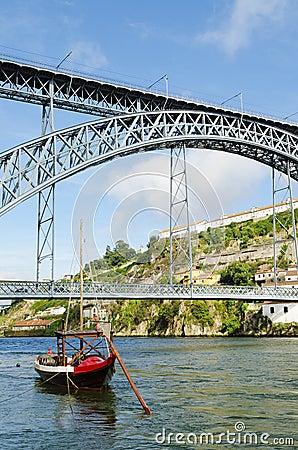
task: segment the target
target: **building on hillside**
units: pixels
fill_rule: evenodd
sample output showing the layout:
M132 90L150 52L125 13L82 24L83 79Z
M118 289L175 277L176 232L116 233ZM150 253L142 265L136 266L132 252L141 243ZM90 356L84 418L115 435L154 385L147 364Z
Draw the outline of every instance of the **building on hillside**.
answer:
M263 269L258 270L255 274L255 281L259 286L271 284L274 280L274 268L273 268L265 270ZM285 277L287 270L288 269L283 269L277 268L276 274L278 283L281 282L285 281Z
M262 312L263 316L267 317L274 323L289 323L298 322L298 303L292 303L281 303L280 304L274 303L266 303L262 305Z
M61 280L59 281L72 281L74 276L74 275L69 274L65 274Z
M298 282L298 274L297 267L293 266L289 267L285 275L285 281L292 283L293 282Z
M198 269L193 269L192 274L192 278L193 284L200 285L211 285L218 284L220 280L220 274L214 273L209 273L207 274ZM178 274L175 274L175 276L179 281L179 283L184 284L189 284L190 280L190 273L191 272L187 271L186 272L182 272Z
M277 268L276 275L276 281L278 286L291 287L298 288L298 273L296 267L292 266L286 269ZM274 286L274 268L268 270L258 270L255 274L255 282L260 286Z
M24 331L37 330L41 330L43 331L51 325L55 320L30 319L32 320L22 320L16 323L12 326L12 331Z
M64 306L59 306L61 307L56 307L48 308L45 310L36 312L36 316L41 317L61 316L65 313L66 309Z
M234 222L238 223L250 220L256 221L264 219L268 217L273 214L273 206L258 207L254 206L250 210L230 215L222 215L221 217L211 221L201 220L197 222L190 224L190 231L191 233L195 232L199 233L205 231L209 228L215 228L227 226ZM290 198L286 201L275 205L275 212L280 213L289 210L290 202ZM183 225L178 227L174 228L175 234L177 237L181 237L187 234L187 225ZM170 237L170 228L163 230L159 233L159 239L164 239ZM298 199L293 199L293 205L294 209L298 209Z
M88 319L92 319L97 316L98 320L108 320L108 311L106 302L104 303L102 302L98 302L93 305L90 305L86 307L84 307L83 316L84 318Z
M196 232L206 231L207 229L210 225L210 223L205 220L200 220L200 221L190 224L190 231L191 233ZM181 225L183 226L177 226L173 228L173 232L175 235L175 237L180 238L186 235L187 231L187 226L185 225ZM169 238L170 236L170 228L169 228L160 232L158 236L159 239Z

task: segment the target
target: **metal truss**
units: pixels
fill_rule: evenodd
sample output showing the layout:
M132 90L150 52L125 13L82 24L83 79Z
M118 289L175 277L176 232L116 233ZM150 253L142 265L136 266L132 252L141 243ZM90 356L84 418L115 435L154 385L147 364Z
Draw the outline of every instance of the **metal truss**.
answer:
M184 143L179 148L171 148L170 161L170 284L173 284L173 273L186 265L190 271L190 284L192 284L192 256L191 239L189 215L188 192L186 161L186 153L185 144ZM187 227L187 233L183 236L180 235L180 226L186 223Z
M41 67L25 64L15 61L0 59L0 96L5 98L38 104L42 105L50 99L52 94L54 107L90 114L105 116L127 112L150 111L156 111L166 109L192 109L197 107L198 103L193 101L176 98L142 89L102 80L88 78L79 74L62 72L52 68Z
M37 232L37 247L36 270L36 280L39 281L40 273L40 269L42 262L49 258L50 262L50 274L51 280L54 280L54 224L55 202L55 184L53 184L38 193ZM50 87L50 100L48 104L44 104L42 108L42 136L46 135L49 132L54 132L54 118L53 95L53 85L51 82Z
M54 108L64 109L99 116L120 115L124 113L146 112L168 110L199 110L209 114L214 113L219 116L225 117L231 110L218 105L214 105L192 99L186 99L168 94L158 93L142 88L102 79L91 78L80 73L71 72L44 65L34 65L2 58L0 58L0 97L41 105L47 104L52 99ZM243 112L241 107L239 111L232 111L240 120L249 120L253 123L280 128L289 133L298 134L297 125L254 114Z
M88 167L99 164L117 157L148 150L167 148L184 144L189 148L220 150L249 158L272 167L298 181L298 135L249 119L240 118L231 114L212 114L200 111L161 111L154 113L143 113L112 117L82 124L44 136L16 147L10 150L0 153L0 214L4 213L16 205L46 188Z
M274 282L275 288L277 285L277 249L278 239L276 231L276 227L277 223L285 230L289 238L291 238L293 241L295 260L295 264L298 271L298 251L297 242L296 225L294 208L293 203L291 180L289 167L289 163L287 163L287 169L286 182L282 185L278 185L278 182L276 180L276 172L274 168L272 168L272 183L273 205L273 249L274 271ZM277 214L275 207L278 202L278 199L281 194L283 195L282 201L288 200L288 210L290 213L290 218L285 220L281 216ZM289 224L289 220L291 222L292 234L289 231Z
M135 298L140 299L207 299L211 300L226 299L243 300L252 302L269 300L278 302L287 301L292 301L297 302L297 288L277 287L229 286L202 286L183 284L176 285L174 284L157 285L151 284L119 284L97 283L84 283L83 288L83 294L84 298L121 299L131 299ZM80 298L80 283L60 282L2 282L0 284L0 299L13 299L18 300L40 298L48 299L57 298Z
M37 282L40 277L40 267L42 262L48 258L50 261L50 272L51 280L54 280L54 209L55 211L54 202L54 195L55 185L51 185L38 193L38 208L37 231L37 245L36 276Z

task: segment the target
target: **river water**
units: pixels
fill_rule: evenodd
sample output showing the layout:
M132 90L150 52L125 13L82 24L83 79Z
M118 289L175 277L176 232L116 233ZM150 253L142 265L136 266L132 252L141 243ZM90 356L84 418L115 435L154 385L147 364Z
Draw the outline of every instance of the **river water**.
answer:
M91 392L68 394L40 383L33 367L34 358L49 347L55 348L55 338L0 338L0 441L2 449L57 450L160 449L291 449L298 448L298 419L297 338L115 338L114 342L145 401L153 412L153 416L146 416L119 366L108 391L103 393Z

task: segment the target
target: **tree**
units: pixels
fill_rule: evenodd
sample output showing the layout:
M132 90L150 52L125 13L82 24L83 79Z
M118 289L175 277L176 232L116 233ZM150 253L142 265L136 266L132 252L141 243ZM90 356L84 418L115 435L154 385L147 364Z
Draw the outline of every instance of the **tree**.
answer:
M125 263L130 260L134 258L136 255L136 251L132 248L130 248L128 244L122 240L118 240L115 245L115 249L114 247L113 251L109 245L107 245L105 254L103 257L103 259L110 268L118 266Z
M109 269L107 268L109 267L106 261L102 258L99 258L101 259L91 261L90 263L85 264L84 270L86 271L90 271L92 274L97 271L105 269Z
M114 251L121 255L122 256L127 260L130 260L136 256L136 251L132 248L130 248L128 244L124 241L122 240L118 240L116 243Z
M286 255L288 247L288 245L287 244L283 244L280 251L280 254L277 259L277 265L282 268L287 268L289 265L289 260Z
M123 254L117 250L117 242L114 250L111 250L110 246L108 245L107 245L105 254L103 258L105 260L109 267L113 267L117 266L126 262L127 260ZM118 249L124 249L123 245L118 240ZM125 244L123 241L122 242Z
M86 282L91 282L90 275L89 271L83 270L83 281ZM75 282L80 282L80 273L76 273L78 274L74 275L73 280Z
M193 300L193 301L190 308L192 314L203 327L210 326L214 325L214 321L210 314L210 311L207 304L206 305L205 301L199 300Z
M252 285L252 281L253 271L251 267L248 263L240 262L233 262L226 267L221 273L221 281L220 279L221 284L241 286Z

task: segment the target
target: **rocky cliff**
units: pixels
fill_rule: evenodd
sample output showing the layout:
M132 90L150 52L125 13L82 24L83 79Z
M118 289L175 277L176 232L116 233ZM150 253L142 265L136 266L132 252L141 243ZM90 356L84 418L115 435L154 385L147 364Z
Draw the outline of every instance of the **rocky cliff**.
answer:
M160 301L148 301L135 300L131 301L116 301L112 308L114 330L116 336L224 336L279 336L283 335L294 336L298 335L298 324L274 324L267 318L263 317L260 304L249 304L242 302L229 300L219 301L188 300Z
M274 324L268 319L262 316L261 304L248 304L240 301L224 300L213 301L191 300L116 300L110 302L110 309L108 313L111 317L115 336L141 336L145 337L152 336L168 337L172 336L176 337L199 336L203 337L214 336L298 336L298 324ZM35 301L27 302L23 301L14 305L6 315L2 315L0 319L0 336L4 335L5 330L9 330L14 323L31 315L34 308ZM79 305L76 305L70 315L73 316L71 326L79 329L79 320L76 313Z

